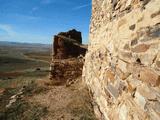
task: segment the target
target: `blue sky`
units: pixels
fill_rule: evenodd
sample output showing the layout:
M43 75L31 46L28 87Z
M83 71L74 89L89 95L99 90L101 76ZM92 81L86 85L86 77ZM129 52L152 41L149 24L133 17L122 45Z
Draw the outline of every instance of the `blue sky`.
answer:
M83 38L83 42L87 44L88 38L89 27L91 12L91 0L0 0L0 41L10 41L36 43L52 43L52 37L59 32L63 31L67 31L74 28L82 32Z

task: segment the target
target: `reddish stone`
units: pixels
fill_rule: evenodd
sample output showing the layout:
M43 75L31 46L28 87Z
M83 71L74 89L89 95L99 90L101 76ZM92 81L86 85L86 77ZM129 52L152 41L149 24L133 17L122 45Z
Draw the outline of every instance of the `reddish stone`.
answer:
M108 80L109 79L112 81L114 81L115 74L110 70L107 70L106 74Z
M55 36L54 37L54 44L53 42L54 46L53 45L54 49L53 47L54 52L53 50L54 54L54 58L59 59L63 59L71 57L78 57L80 54L85 55L86 50L88 50L85 48L87 47L81 44L82 42L81 32L79 32L73 29L73 30L66 32L62 32Z
M0 95L4 93L5 89L3 88L1 88L0 91Z
M133 5L135 5L139 3L139 0L133 0L132 3L133 1Z
M67 59L61 60L57 59L57 60L55 59L52 63L50 67L51 67L50 79L61 81L65 82L69 79L73 80L82 75L83 62L81 62L76 58L70 58L72 59Z
M150 47L150 45L142 44L141 44L137 46L133 48L132 47L132 51L138 53L142 52L146 52Z
M132 76L135 80L136 79L143 81L143 82L151 84L152 86L156 86L160 85L160 75L154 71L148 68L138 64L133 64L128 67L128 72L129 70L132 74Z
M118 68L116 68L116 73L119 77L119 78L123 80L127 79L130 75L132 73L126 72L127 73L122 72L122 70Z
M153 86L158 86L160 83L160 75L159 75L155 72L149 69L145 68L143 68L140 72L140 77L139 75L140 80L141 80L150 84Z
M73 29L67 32L62 32L57 35L54 36L53 48L53 52L54 54L52 60L52 62L50 68L50 79L55 80L57 80L61 82L65 83L66 81L73 80L82 75L83 61L83 57L77 57L81 55L83 55L84 56L86 52L87 48L87 46L82 45L82 41L81 32L79 32Z

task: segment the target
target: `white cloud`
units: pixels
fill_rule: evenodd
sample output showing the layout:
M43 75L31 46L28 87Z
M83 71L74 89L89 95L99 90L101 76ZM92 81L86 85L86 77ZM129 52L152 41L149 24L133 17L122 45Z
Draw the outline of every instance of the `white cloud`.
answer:
M11 25L5 24L0 24L0 29L4 31L9 35L15 35L17 33L15 32L14 32Z
M85 4L83 5L77 6L72 9L73 10L77 10L90 6L92 4Z

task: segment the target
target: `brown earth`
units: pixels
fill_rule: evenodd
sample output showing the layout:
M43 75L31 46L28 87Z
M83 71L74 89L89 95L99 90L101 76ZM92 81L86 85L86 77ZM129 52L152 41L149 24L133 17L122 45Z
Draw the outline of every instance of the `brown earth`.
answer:
M56 81L51 81L47 79L49 78L44 77L42 78L37 80L33 82L22 88L15 88L17 89L11 88L1 89L0 92L0 119L3 120L8 120L12 119L21 120L96 120L93 110L92 105L92 100L88 91L87 87L82 83L81 78L77 78L74 83L70 84L63 83L61 82L57 83ZM8 104L12 101L13 102L11 105ZM13 100L14 100L16 101L14 103Z
M18 77L16 76L22 75L22 72L3 72L5 73L1 72L0 75L0 77Z
M82 83L81 78L78 78L78 82L73 84L72 85L67 87L66 85L62 84L56 85L58 84L53 83L53 81L45 82L46 85L49 85L49 89L47 92L34 95L33 97L28 100L31 102L36 103L47 108L48 113L40 120L92 120L96 119L94 115L91 103L92 102L87 89L85 85ZM43 79L41 83L43 84Z

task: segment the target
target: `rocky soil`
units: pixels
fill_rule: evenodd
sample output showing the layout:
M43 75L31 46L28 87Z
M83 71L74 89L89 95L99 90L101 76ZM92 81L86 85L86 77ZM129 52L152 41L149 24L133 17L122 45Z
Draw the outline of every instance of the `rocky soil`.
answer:
M59 83L52 81L46 79L48 78L43 78L34 82L29 85L17 90L15 94L10 94L6 92L8 91L3 91L0 96L2 96L0 98L6 99L6 103L2 102L5 100L0 100L0 102L4 103L0 112L0 119L3 120L92 120L96 119L93 112L92 105L92 101L90 97L89 93L85 85L82 83L81 78L77 78L76 83L70 84Z
M80 81L81 79L80 77L78 81L78 82L71 85L60 85L56 86L54 85L49 88L50 90L46 93L38 94L32 97L33 98L29 100L32 102L36 102L41 105L47 107L48 113L47 115L42 118L42 120L91 120L95 119L94 115L92 110L91 99L85 85ZM53 84L52 82L51 84Z

